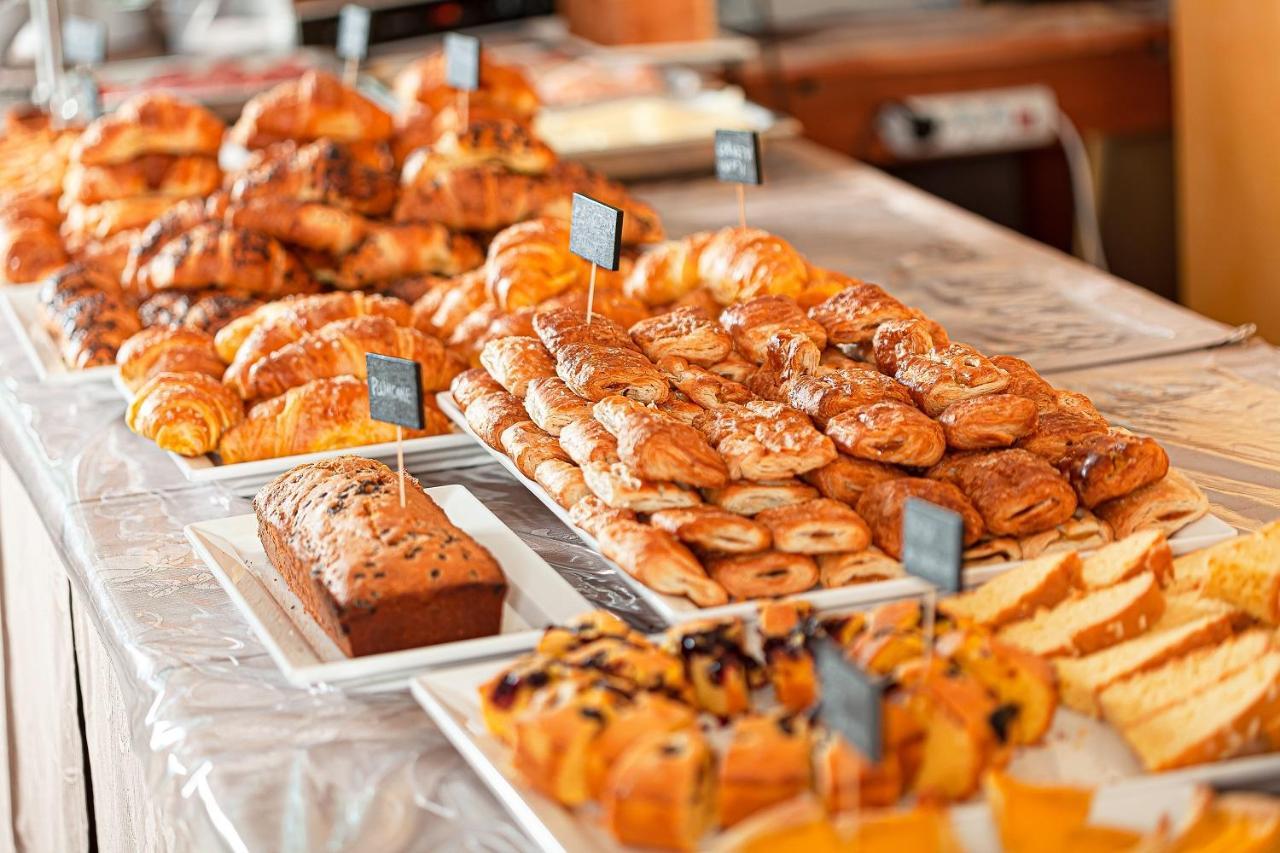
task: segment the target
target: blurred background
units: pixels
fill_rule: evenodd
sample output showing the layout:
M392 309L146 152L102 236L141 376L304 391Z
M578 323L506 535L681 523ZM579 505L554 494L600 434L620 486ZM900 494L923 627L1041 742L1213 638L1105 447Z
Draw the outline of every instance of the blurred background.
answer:
M556 148L628 180L706 168L706 157L686 144L717 126L750 126L769 136L800 135L867 162L943 198L1227 323L1256 322L1264 336L1280 342L1280 177L1271 148L1280 141L1280 123L1267 97L1280 87L1280 4L1245 0L1096 0L1092 2L906 0L364 0L373 15L366 85L377 86L449 30L473 27L504 60L528 66L548 107L538 128ZM60 18L100 21L107 30L107 61L94 69L107 107L140 88L160 86L182 90L233 114L249 96L312 65L332 65L340 0L62 0ZM35 84L40 0L0 0L0 98L24 101Z

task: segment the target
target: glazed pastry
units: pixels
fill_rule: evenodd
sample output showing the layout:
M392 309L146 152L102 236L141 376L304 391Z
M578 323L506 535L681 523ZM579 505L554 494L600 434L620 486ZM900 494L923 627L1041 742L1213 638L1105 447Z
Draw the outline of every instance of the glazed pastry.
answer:
M975 349L967 345L954 343L944 348L919 355L910 355L899 360L896 378L909 389L913 398L923 411L932 417L939 417L947 407L959 401L1000 392L1008 386L1008 374L996 367Z
M766 482L735 481L720 489L707 489L706 494L707 501L725 510L739 515L752 516L764 510L796 504L819 497L817 490L794 479L784 479Z
M136 312L129 307L117 283L99 271L76 264L71 264L59 270L42 285L39 292L39 300L43 306L45 324L57 345L64 364L74 370L114 364L119 347L141 329Z
M512 172L498 165L488 163L453 168L404 186L394 212L394 220L401 223L420 222L438 223L452 231L495 232L522 221L543 216L568 221L562 212L548 210L553 193L558 195L560 189L547 177Z
M600 798L606 828L619 843L686 851L694 850L712 821L714 778L714 757L703 738L695 728L671 734L656 734L636 744L622 756L609 773Z
M1038 419L1037 407L1032 399L1007 393L1001 393L963 399L948 406L938 418L944 432L948 447L957 450L981 450L1007 447L1035 430Z
M741 405L728 404L710 411L698 427L727 463L730 478L734 480L777 480L816 469L834 460L837 454L831 439L817 432L803 414L778 403L759 401L751 401Z
M525 407L534 423L552 435L559 436L564 428L576 420L592 419L592 404L576 395L556 376L533 379L526 387Z
M249 369L244 391L246 399L275 397L291 388L316 379L348 375L364 379L366 375L366 355L373 353L412 360L420 364L422 391L429 392L445 390L461 368L457 361L437 339L410 328L397 326L389 317L373 315L337 321L280 348L259 360Z
M530 421L520 421L509 426L500 436L500 443L503 450L525 476L532 479L541 463L554 458L569 463L569 458L554 438L540 429Z
M821 467L801 474L801 479L816 488L823 497L854 505L867 488L876 483L905 476L903 472L892 466L868 460L854 458L840 453L835 460Z
M703 312L694 308L683 308L643 320L630 328L631 338L645 355L655 363L667 356L682 358L693 364L705 367L723 360L732 350L733 344L729 335Z
M1051 529L1025 536L1010 545L1003 546L1007 551L1007 560L1030 559L1046 554L1069 550L1084 552L1096 550L1112 541L1115 537L1110 524L1084 508L1078 508L1073 517Z
M552 378L556 376L556 365L548 352L536 338L512 336L489 341L481 352L480 361L486 370L507 390L520 399L524 399L529 385L534 380Z
M514 121L482 120L471 122L467 127L447 130L441 133L431 145L412 152L404 158L401 173L402 185L410 187L429 182L440 174L452 169L483 165L493 165L512 172L535 175L547 173L555 163L555 153L525 125Z
M1124 496L1099 505L1096 509L1098 516L1112 528L1117 538L1123 538L1136 531L1154 528L1163 530L1168 536L1208 513L1208 499L1198 486L1179 470L1170 468L1164 478L1137 489Z
M487 444L495 450L502 451L501 437L505 430L513 424L528 420L528 416L519 400L504 390L500 390L481 394L473 399L465 408L464 413L469 427Z
M681 423L688 426L694 426L698 423L704 412L702 408L688 399L683 393L677 390L672 392L665 400L655 406L656 410L661 412Z
M571 344L589 344L604 347L629 349L640 352L624 328L608 318L595 313L588 324L583 311L575 311L568 307L537 312L533 319L533 327L538 337L551 353L558 359L563 348Z
M657 363L657 367L667 376L674 387L702 409L714 409L726 404L744 404L756 398L755 394L742 384L695 365L680 357L668 356Z
M573 342L552 350L557 360L557 373L571 391L591 401L597 401L614 394L619 394L642 403L659 403L667 397L670 389L666 379L649 360L635 350Z
M779 551L803 554L819 554L862 551L870 544L870 533L865 522L848 505L825 498L818 498L796 504L762 511L755 516L755 521L770 529L774 548Z
M767 527L749 518L712 506L695 506L687 508L662 510L654 513L649 518L650 524L675 536L687 545L703 552L730 554L748 554L763 551L771 545L771 537Z
M426 273L456 275L477 268L484 260L479 248L468 236L451 233L441 226L433 223L388 224L370 222L362 241L340 260L338 272L339 282L345 286L357 287Z
M900 563L874 546L857 552L821 554L817 556L820 583L823 588L836 588L855 584L894 579L905 576L904 569Z
M672 481L699 487L716 487L724 485L727 480L727 469L720 457L696 429L621 396L611 395L597 402L593 408L594 417L617 439L617 456L639 478L658 481Z
M450 391L453 399L460 411L465 412L472 402L487 393L504 390L488 372L480 368L474 368L462 372L455 376L450 385Z
M1021 536L1051 528L1070 519L1075 512L1077 503L1068 485L1047 462L1024 450L1008 449L960 455L943 461L928 471L928 477L953 483L970 499L983 518L985 529L997 536Z
M700 606L715 606L727 603L728 595L720 585L708 577L696 558L669 533L636 521L618 520L604 525L597 535L597 542L601 553L648 587L660 593L685 596Z
M808 269L803 257L785 240L759 228L724 228L714 234L702 249L699 258L699 276L702 284L719 304L727 306L763 295L795 296L803 289L808 277Z
M697 289L700 283L699 262L701 252L715 232L699 232L678 240L665 242L648 250L638 260L626 279L624 289L627 294L645 304L654 306L667 304L693 293L707 293Z
M778 701L788 713L798 714L809 710L817 701L819 692L812 653L809 647L810 637L819 629L811 605L803 601L788 600L763 602L759 607L758 622L766 670Z
M154 441L161 449L189 457L203 455L216 449L224 436L244 419L243 405L236 396L216 379L205 374L194 373L160 373L152 375L137 391L127 410L126 423L132 431Z
M717 821L720 827L727 828L758 812L808 791L811 783L810 755L811 739L808 724L802 717L777 715L754 715L738 719L733 726L728 744L720 759L717 793Z
M396 201L398 186L394 174L385 166L365 161L356 147L329 138L303 145L286 143L273 147L273 155L241 172L230 185L230 201L241 203L262 199L290 199L297 202L323 204L366 216L384 216L390 212Z
M727 590L734 600L750 600L794 594L810 589L817 584L819 575L815 561L809 555L771 550L759 553L716 557L708 561L707 569L712 578Z
M159 373L200 373L220 380L225 365L217 355L211 336L197 330L172 327L153 327L143 330L126 341L118 351L116 360L120 370L121 382L133 392L151 377Z
M450 288L444 293L435 310L429 317L429 328L437 329L440 336L450 336L470 313L485 304L486 299L483 270L475 270L453 278ZM415 320L415 328L424 328L422 321Z
M741 618L722 619L700 619L684 622L668 629L663 640L663 648L683 661L688 680L693 686L695 704L701 709L723 720L731 719L751 709L751 691L764 683L763 674L757 661L747 653L745 646L745 629Z
M246 148L257 149L285 140L308 141L322 139L345 143L388 140L395 129L391 116L354 89L346 86L335 76L327 72L311 70L296 79L281 83L251 98L245 105L238 120L228 133L229 140Z
M0 215L0 267L5 281L12 284L20 284L40 281L53 273L67 263L68 259L56 224L37 218L27 218L6 214Z
M901 361L910 356L921 356L949 346L950 341L945 330L940 324L926 318L892 319L879 325L873 337L872 356L877 369L889 376L896 376Z
M136 283L145 292L169 289L194 289L213 285L241 290L255 295L280 296L314 290L315 284L301 264L276 241L264 235L243 229L227 228L211 221L196 226L168 242L137 271Z
M396 441L397 426L369 418L367 383L348 375L334 378L316 380L292 389L280 396L253 407L245 421L223 435L217 451L223 463L227 464ZM424 430L401 430L405 439L449 433L452 425L428 398L424 398Z
M520 69L492 61L487 54L482 54L479 72L479 88L469 94L469 109L480 110L487 108L521 119L531 119L539 107L539 99L535 89ZM394 79L393 90L402 103L420 103L433 112L438 112L456 102L457 91L448 85L443 52L437 51L406 66Z
M204 197L218 189L222 180L222 173L215 159L204 156L149 154L126 163L107 166L90 166L75 164L69 167L63 179L62 196L64 203L94 204L101 202L151 194L180 198Z
M571 523L593 536L598 536L604 526L615 521L637 521L636 512L628 509L611 507L595 495L588 495L570 507L569 515ZM653 526L659 526L655 521Z
M827 333L829 342L833 344L870 344L880 324L895 320L915 319L915 313L874 283L859 282L853 286L842 291L808 310L809 317L823 326Z
M609 465L620 461L617 439L599 422L592 417L574 420L563 428L559 436L559 441L562 447L576 464L583 466L596 464Z
M1108 426L1100 416L1083 411L1063 409L1054 409L1040 412L1035 429L1015 443L1015 447L1027 450L1054 464L1065 458L1072 448L1093 437L1104 436L1108 433Z
M548 459L535 468L534 479L560 507L568 509L592 494L586 483L582 471L578 466L555 459Z
M592 463L583 465L583 476L590 490L611 506L649 513L664 509L694 506L702 502L697 492L673 482L647 480L640 477L622 462L607 463Z
M210 111L198 104L162 91L150 91L130 97L114 111L95 120L86 127L72 147L70 161L87 166L96 166L126 163L146 154L201 155L216 158L222 139L224 128L222 122Z
M1090 509L1123 496L1165 477L1169 467L1167 453L1152 438L1118 433L1087 437L1071 449L1057 464L1080 498L1080 503Z
M763 295L731 305L724 310L719 319L720 323L731 336L738 351L755 364L764 363L766 356L767 344L774 334L781 332L804 335L821 351L827 346L828 340L826 331L821 324L810 318L794 299L779 295Z
M262 232L284 243L335 256L343 255L353 250L365 237L368 230L368 221L358 214L325 204L275 197L261 197L244 202L231 204L227 210L225 220L228 225Z
M978 541L984 530L982 518L967 497L951 483L919 478L900 478L876 484L866 490L856 506L857 512L869 525L875 545L895 559L901 559L902 533L902 519L905 503L908 498L919 498L960 514L964 521L964 545L971 545Z

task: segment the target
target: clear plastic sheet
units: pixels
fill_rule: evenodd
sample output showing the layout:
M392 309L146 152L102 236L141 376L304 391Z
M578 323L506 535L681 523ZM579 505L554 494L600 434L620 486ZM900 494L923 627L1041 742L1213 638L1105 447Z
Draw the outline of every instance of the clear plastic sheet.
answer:
M246 850L524 850L531 845L406 694L354 694L289 688L226 596L194 557L181 532L184 524L248 511L249 503L217 488L185 483L167 457L123 426L123 404L111 387L78 388L39 386L14 340L0 335L0 451L25 483L112 658L131 717L133 736L165 820L188 848ZM1179 464L1209 491L1219 515L1242 527L1254 527L1280 513L1280 354L1266 346L1254 345L1058 375L1056 381L1088 392L1118 421L1162 438ZM423 475L427 484L462 482L589 597L648 629L656 626L625 585L548 512L495 465ZM888 225L857 213L820 227L845 234L845 249L828 245L822 262L853 272L869 264L888 271L967 262L1000 266L995 238L971 244L958 236L974 226L936 203L937 229ZM672 220L711 203L733 216L732 190L689 184L681 196L664 187L659 208ZM770 172L771 186L804 185L812 197L840 201L838 193L820 191L812 173L827 161L807 154ZM1040 257L1048 280L1070 280L1079 267L1051 254ZM875 172L858 170L872 182L882 211L898 203ZM794 222L761 222L788 234L799 231ZM1110 293L1110 309L1130 303ZM747 214L758 209L753 190Z

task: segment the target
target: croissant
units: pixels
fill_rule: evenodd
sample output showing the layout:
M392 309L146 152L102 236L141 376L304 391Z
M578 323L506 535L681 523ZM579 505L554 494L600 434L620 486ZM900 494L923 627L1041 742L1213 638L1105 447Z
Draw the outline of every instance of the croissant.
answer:
M917 316L915 312L887 293L878 285L866 282L857 283L809 309L809 316L825 328L830 342L834 344L864 344L873 342L875 334L881 324L894 320L912 319Z
M80 264L71 264L55 272L40 289L39 300L44 308L45 324L58 345L63 362L74 370L114 364L118 349L127 339L140 330L137 314L127 303L118 284L100 271Z
M536 91L522 72L515 68L494 62L482 53L479 74L479 89L468 94L470 110L488 109L526 119L532 118L539 108L539 100ZM394 91L403 104L420 103L435 113L453 104L459 93L447 84L443 52L438 52L414 62L404 68L394 80Z
M74 252L95 241L102 241L120 232L145 227L169 210L176 200L165 196L149 195L98 203L93 205L73 204L68 209L60 231L69 251Z
M624 330L650 315L647 306L625 295L607 280L618 274L603 270L597 270L597 284L592 305L592 318L603 317L609 319ZM588 297L587 287L581 282L576 286L538 305L538 313L565 308L585 319Z
M491 163L446 170L414 185L405 185L393 215L397 222L435 222L455 231L496 231L518 222L538 216L553 190L552 186L545 178L512 172Z
M944 460L929 470L928 477L952 482L967 496L983 517L985 528L996 536L1022 536L1053 528L1071 518L1077 508L1077 499L1070 486L1046 461L1024 450L1008 449L967 454Z
M678 240L665 242L652 248L641 256L626 279L624 287L625 293L647 305L661 305L673 302L695 291L701 283L699 268L701 254L716 232L699 232Z
M819 351L826 349L828 341L825 329L807 315L794 299L780 295L762 295L729 306L720 315L719 322L731 336L739 352L758 365L766 360L769 340L777 333L805 335Z
M381 216L389 213L395 204L398 188L396 178L388 166L366 162L364 150L358 146L326 139L299 146L282 145L273 156L247 169L233 181L230 191L230 200L240 202L261 198L276 199L285 198L300 202L312 202L337 207L367 216Z
M223 123L212 112L200 105L163 91L149 91L131 97L114 112L96 119L87 126L72 147L70 157L73 162L88 166L107 165L125 163L147 154L202 155L216 159L224 131Z
M362 380L347 376L316 380L290 390L283 395L255 406L249 413L246 420L226 433L217 447L222 463L227 464L389 442L396 439L398 429L395 425L370 419L367 384ZM403 437L412 438L449 433L450 423L429 398L424 396L424 430L402 430Z
M785 240L760 229L748 228L726 228L717 232L702 249L699 259L699 278L720 305L729 305L763 295L796 296L802 291L808 277L808 269L803 257Z
M140 321L144 327L157 326L181 326L203 332L215 337L222 329L235 320L252 312L262 305L260 301L252 297L232 291L222 291L215 289L194 291L168 291L152 295L140 305L138 311ZM215 344L215 351L219 352L219 359L225 360Z
M226 434L244 419L243 403L216 379L204 373L159 372L153 375L138 388L126 414L126 423L132 431L154 441L161 449L189 457L202 455L213 451Z
M245 229L227 227L215 222L207 222L198 225L166 243L137 273L137 284L146 291L164 290L169 288L192 289L213 285L240 290L256 295L277 296L313 291L316 285L301 264L276 241L265 235Z
M427 223L405 224L370 223L364 239L348 254L342 258L339 269L340 280L347 285L358 287L381 281L428 273L455 275L474 269L483 263L483 256L478 246L467 236L451 233L441 225Z
M486 281L489 297L505 312L538 304L560 293L578 282L584 271L584 262L569 251L569 229L563 222L549 219L535 219L506 228L495 237L488 250Z
M71 202L89 204L150 194L179 198L206 196L218 189L222 181L222 173L215 158L196 155L149 154L128 162L106 166L72 165L64 175L62 198L64 204Z
M118 350L116 361L120 369L121 380L130 390L135 391L152 376L161 373L200 373L220 380L224 366L215 349L212 336L198 330L175 327L152 327L143 330L129 338Z
M594 417L618 440L618 457L640 478L658 481L673 481L699 487L721 487L727 482L727 469L723 460L696 429L624 397L613 394L597 402L593 408Z
M284 140L308 141L326 139L341 142L362 142L388 140L395 129L391 115L328 72L311 70L295 80L287 81L253 97L245 104L240 117L229 133L229 139L245 148L256 149Z
M335 255L343 255L355 248L367 236L368 222L362 216L334 206L312 202L301 202L286 198L260 197L243 203L232 203L227 210L225 220L228 225L261 232L281 242Z
M603 174L574 161L558 161L546 176L550 192L538 213L568 221L571 217L571 199L575 192L622 210L624 214L621 241L627 245L640 245L662 241L664 233L660 218L651 206L634 198L622 184L610 180Z
M449 286L440 297L430 315L422 315L415 305L415 328L436 329L441 336L451 336L460 323L475 310L486 303L485 269L481 268L452 278Z
M441 173L452 169L480 165L495 165L512 172L534 175L546 173L555 163L555 153L525 126L512 121L476 121L464 129L442 133L429 147L419 148L405 159L401 176L402 186L413 186L428 183Z
M211 212L220 205L221 193L207 200L195 198L177 201L163 214L149 223L132 242L120 281L130 291L141 290L139 276L144 266L162 250L169 242L198 225L214 218Z
M312 298L304 295L292 295L263 303L247 314L230 322L215 335L215 345L220 356L224 361L229 363L233 361L239 349L256 328L281 316L300 300ZM149 297L148 301L157 297L175 294L185 295L206 292L198 291L172 291Z
M11 218L6 214L0 221L0 262L3 266L3 278L11 284L20 284L39 281L66 264L68 259L56 225L42 219L30 218Z

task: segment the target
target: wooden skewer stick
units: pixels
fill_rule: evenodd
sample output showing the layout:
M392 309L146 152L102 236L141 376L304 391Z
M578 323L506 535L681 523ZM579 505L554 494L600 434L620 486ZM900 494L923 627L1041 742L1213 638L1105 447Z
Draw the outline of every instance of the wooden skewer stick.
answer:
M745 185L737 182L736 186L739 214L739 224L741 228L745 229L747 225L746 215L745 194Z
M343 81L346 86L354 88L358 80L359 64L359 59L355 57L347 57L344 63Z
M469 92L465 90L458 90L456 108L459 115L459 133L465 132L469 126Z
M589 282L588 299L586 311L586 318L588 326L592 322L592 318L594 297L594 293L596 282L597 265L594 261L591 266L591 270Z
M922 604L924 608L923 618L924 636L924 651L926 671L933 655L934 637L936 617L937 587L930 586L929 590L925 593Z
M405 474L403 444L403 427L397 424L396 429L397 451L397 458L399 478L399 503L401 508L404 508L406 504L405 489Z

